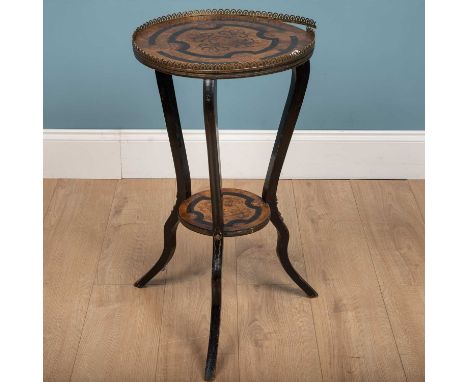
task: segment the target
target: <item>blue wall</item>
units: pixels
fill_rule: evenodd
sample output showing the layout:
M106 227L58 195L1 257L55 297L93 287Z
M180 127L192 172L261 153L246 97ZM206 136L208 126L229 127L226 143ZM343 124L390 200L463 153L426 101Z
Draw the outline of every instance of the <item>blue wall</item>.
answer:
M154 72L136 61L131 50L131 34L136 27L151 18L182 10L210 8L235 8L273 11L301 15L315 19L318 25L315 51L311 63L311 78L297 129L424 130L424 0L260 0L253 1L175 0L44 0L44 128L133 129L164 128L162 112L155 84ZM289 84L289 72L256 78L219 81L218 95L219 107L219 127L227 129L273 129L277 128ZM198 79L176 78L175 82L183 128L203 128L201 96L202 84Z

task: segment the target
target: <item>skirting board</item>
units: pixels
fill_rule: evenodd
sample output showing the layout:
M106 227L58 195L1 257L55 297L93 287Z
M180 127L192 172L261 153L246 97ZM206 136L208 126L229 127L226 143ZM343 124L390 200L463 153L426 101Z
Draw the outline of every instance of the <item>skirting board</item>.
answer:
M282 172L281 178L312 179L424 179L424 131L335 131L299 130L294 133ZM175 177L167 134L165 130L54 130L44 130L44 178L57 178L118 179L123 178L171 178ZM264 178L276 135L275 130L219 130L222 172L223 178ZM203 130L183 130L192 178L207 178L208 174L205 134Z

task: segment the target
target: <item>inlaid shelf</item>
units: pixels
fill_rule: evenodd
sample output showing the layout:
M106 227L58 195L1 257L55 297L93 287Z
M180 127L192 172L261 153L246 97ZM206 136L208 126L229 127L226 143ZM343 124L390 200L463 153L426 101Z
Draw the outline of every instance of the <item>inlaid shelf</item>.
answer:
M223 234L226 237L231 237L249 234L257 231L264 227L268 224L270 216L270 207L257 195L245 190L230 188L222 188L223 212L224 217ZM212 207L211 203L210 190L206 190L195 194L183 202L179 209L179 218L182 224L192 231L207 235L213 235Z

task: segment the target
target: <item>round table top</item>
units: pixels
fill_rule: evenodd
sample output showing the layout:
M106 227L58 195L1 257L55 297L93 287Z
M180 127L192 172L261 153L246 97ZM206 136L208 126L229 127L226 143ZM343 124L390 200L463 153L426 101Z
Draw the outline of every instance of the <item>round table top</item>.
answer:
M226 78L247 77L283 71L299 65L307 61L312 54L315 41L315 21L301 17L264 12L228 10L204 10L179 13L161 17L150 21L137 28L133 35L133 47L136 58L145 65L165 73L190 77L205 78ZM300 28L290 23L306 26L306 30Z

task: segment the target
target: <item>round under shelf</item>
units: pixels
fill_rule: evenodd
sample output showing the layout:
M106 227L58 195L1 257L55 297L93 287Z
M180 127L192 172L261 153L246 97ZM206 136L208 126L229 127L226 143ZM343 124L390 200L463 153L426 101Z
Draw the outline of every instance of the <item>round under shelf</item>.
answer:
M222 188L223 203L224 223L224 236L229 237L245 235L259 230L268 224L270 216L270 207L260 197L248 191L231 188ZM213 231L212 222L212 212L210 191L206 190L195 194L183 202L179 208L179 218L182 224L191 230L206 235L212 235Z

